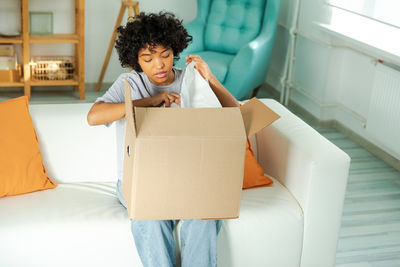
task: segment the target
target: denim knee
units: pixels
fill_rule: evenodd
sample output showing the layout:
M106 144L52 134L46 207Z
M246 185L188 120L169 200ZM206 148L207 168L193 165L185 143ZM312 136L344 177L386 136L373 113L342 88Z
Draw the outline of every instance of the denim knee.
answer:
M174 243L173 232L176 222L168 220L146 220L144 221L131 221L131 229L135 242L136 248L144 266L175 266Z
M140 220L136 221L132 220L131 223L132 228L132 232L140 231L140 233L149 233L156 234L161 233L164 231L169 231L173 230L176 224L174 221L166 220Z

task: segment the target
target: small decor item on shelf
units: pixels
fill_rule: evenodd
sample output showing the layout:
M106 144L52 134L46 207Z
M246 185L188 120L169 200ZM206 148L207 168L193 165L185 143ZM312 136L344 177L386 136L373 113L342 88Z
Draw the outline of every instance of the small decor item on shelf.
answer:
M30 13L29 11L29 16L30 34L33 35L52 35L53 33L53 13L51 12L35 12L31 11Z
M16 82L20 82L21 74L21 66L19 63L16 68L17 69L0 69L0 82L11 82L9 83Z
M14 56L14 46L11 44L0 44L0 56L5 56L10 57Z
M14 50L14 46L11 44L0 44L0 82L19 82L20 78L20 68L18 67L16 54Z
M12 55L14 56L0 56L0 70L15 70L17 67L17 59L16 55Z
M30 62L31 68L31 76L32 80L74 80L75 64L74 57L70 56L38 56L32 57L31 64Z

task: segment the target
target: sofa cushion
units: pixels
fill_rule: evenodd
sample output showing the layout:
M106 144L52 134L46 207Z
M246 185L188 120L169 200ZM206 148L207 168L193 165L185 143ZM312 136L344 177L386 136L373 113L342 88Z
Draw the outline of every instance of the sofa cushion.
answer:
M273 182L270 178L264 175L264 172L262 168L257 161L256 156L252 149L249 138L248 140L247 138L246 147L245 157L244 176L242 189L246 189L254 187L271 185Z
M140 266L141 264L136 252L130 229L130 223L125 210L116 197L114 183L72 183L68 184L60 184L56 189L0 199L0 234L1 238L0 245L0 265L9 266L105 266Z
M130 230L130 223L126 211L117 199L115 192L115 183L71 183L59 185L56 189L0 199L0 223L0 262L8 267L21 266L41 267L50 266L141 266ZM274 186L250 189L243 192L239 219L224 220L218 240L219 266L258 266L254 263L264 262L277 267L274 263L282 262L282 251L285 252L284 266L297 266L301 251L303 222L302 212L296 201L278 181L274 180Z
M298 203L285 187L277 180L273 178L273 186L254 188L242 191L242 198L239 218L235 220L225 220L221 227L221 231L218 238L218 266L240 267L245 266L300 266L300 261L303 243L303 213Z
M1 127L0 134L0 197L16 195L47 189L55 188L57 184L50 180L47 176L46 171L43 165L38 142L29 112L28 105L28 98L23 96L0 103L0 123Z
M49 176L59 183L82 182L106 182L117 181L117 168L116 133L115 124L108 128L102 125L96 126L89 126L87 122L86 116L93 103L80 103L78 104L50 104L30 105L30 110L37 134L44 164Z

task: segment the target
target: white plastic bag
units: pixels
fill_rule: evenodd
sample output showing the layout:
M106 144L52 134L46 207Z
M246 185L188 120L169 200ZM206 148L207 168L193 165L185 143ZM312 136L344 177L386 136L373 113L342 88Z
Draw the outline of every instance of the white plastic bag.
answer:
M194 67L194 62L191 62L186 68L182 83L181 90L181 108L195 108L218 107L222 107L218 99L210 87L208 83L200 74Z

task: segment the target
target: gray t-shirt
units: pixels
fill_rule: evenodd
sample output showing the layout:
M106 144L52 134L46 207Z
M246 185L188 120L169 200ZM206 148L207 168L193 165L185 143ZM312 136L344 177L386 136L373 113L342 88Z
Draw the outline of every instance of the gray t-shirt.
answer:
M137 72L133 70L129 73L125 73L120 75L110 88L106 91L104 95L96 99L95 103L101 101L108 103L118 103L125 102L124 91L124 80L126 78L131 88L132 100L135 100L153 96L158 94L163 91L180 94L183 76L184 76L185 69L183 69L172 67L175 74L175 79L170 85L162 86L158 86L150 82L147 76L144 72ZM122 179L123 163L124 140L125 134L125 118L115 121L116 125L116 134L117 156L117 171L118 179ZM114 122L112 122L105 125L108 127Z

